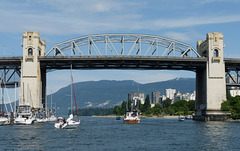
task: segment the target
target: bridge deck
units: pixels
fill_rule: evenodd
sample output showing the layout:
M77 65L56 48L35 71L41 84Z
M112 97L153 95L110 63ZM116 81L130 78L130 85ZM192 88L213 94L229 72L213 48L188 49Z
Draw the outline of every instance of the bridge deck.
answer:
M206 59L204 58L189 58L171 57L173 58L165 57L126 57L127 56L121 57L113 57L115 56L109 57L110 56L104 57L94 57L90 56L92 57L41 57L40 59L42 67L44 67L47 69L69 69L71 64L73 64L73 68L76 69L138 69L151 70L164 69L185 70L194 70L198 67L203 67L206 63Z
M119 69L153 69L151 70L158 69L162 69L185 70L194 70L198 67L204 67L207 60L205 58L192 58L170 57L139 57L133 56L128 57L124 56L120 57L113 57L115 56L109 57L110 56L102 57L92 57L94 56L88 57L53 57L47 56L49 57L40 57L41 66L47 69L69 69L72 63L74 69L101 69L105 68L114 69L112 68ZM22 57L2 57L0 60L0 69L12 69L21 68L21 63ZM240 70L240 59L230 58L225 58L224 61L225 61L226 71L231 70Z
M224 59L226 70L226 71L233 70L239 71L240 69L240 59L232 58L226 58Z
M0 69L12 69L19 68L21 67L21 63L22 57L1 57L0 60Z

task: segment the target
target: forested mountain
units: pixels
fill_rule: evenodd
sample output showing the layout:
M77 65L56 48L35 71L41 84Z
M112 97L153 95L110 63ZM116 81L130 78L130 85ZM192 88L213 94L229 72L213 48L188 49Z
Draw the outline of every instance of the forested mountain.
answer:
M172 88L183 93L192 92L195 88L195 78L179 78L176 79L160 82L149 83L145 84L138 83L134 81L129 80L119 81L109 80L93 81L74 83L75 89L78 106L78 108L86 108L90 107L93 108L102 107L106 108L113 107L117 104L121 104L122 100L127 100L128 94L133 91L135 92L140 91L151 96L151 91L158 90L163 96L165 93L165 89ZM69 84L69 86L61 88L60 90L53 94L53 102L57 104L58 109L57 112L67 114L70 107L71 101L70 93L71 89ZM50 96L48 96L48 100L50 100Z

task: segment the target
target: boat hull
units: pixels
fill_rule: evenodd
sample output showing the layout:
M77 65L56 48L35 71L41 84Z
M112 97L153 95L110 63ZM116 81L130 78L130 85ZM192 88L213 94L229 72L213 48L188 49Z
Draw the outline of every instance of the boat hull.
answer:
M0 125L4 125L8 120L7 118L0 118Z
M77 122L73 121L75 122L63 123L55 123L54 127L55 125L55 128L60 129L75 129L79 127L80 122L81 121Z
M32 119L20 118L16 118L14 122L14 124L19 125L29 125L34 123L34 120Z
M139 119L132 120L128 120L124 119L124 123L126 124L130 124L134 123L132 124L137 123L137 124L141 122L140 121Z

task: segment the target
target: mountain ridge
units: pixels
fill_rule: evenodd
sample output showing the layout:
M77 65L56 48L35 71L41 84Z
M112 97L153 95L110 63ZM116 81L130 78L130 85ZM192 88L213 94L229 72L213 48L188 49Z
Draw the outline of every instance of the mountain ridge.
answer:
M104 107L106 108L113 107L118 104L121 104L122 100L127 100L128 93L132 92L137 92L138 90L142 92L146 95L149 94L151 99L151 94L154 90L158 90L161 95L165 94L165 89L171 88L181 92L182 93L192 92L195 88L195 78L175 78L177 79L166 80L168 81L154 82L142 84L131 80L109 80L91 81L87 81L74 83L77 101L79 108L98 107ZM59 109L57 112L65 112L66 115L70 107L70 103L71 97L70 98L71 85L66 86L60 89L56 92L52 94L53 102L56 102ZM51 95L48 95L47 101L51 99ZM48 106L50 106L49 104L48 102Z

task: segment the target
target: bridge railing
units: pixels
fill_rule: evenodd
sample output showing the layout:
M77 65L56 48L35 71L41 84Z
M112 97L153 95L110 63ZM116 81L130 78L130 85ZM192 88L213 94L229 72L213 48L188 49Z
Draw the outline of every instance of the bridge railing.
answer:
M48 56L161 56L194 57L201 57L197 52L192 46L179 41L159 36L148 35L136 34L102 34L100 35L90 35L77 38L62 42L55 45L45 54L46 58Z

